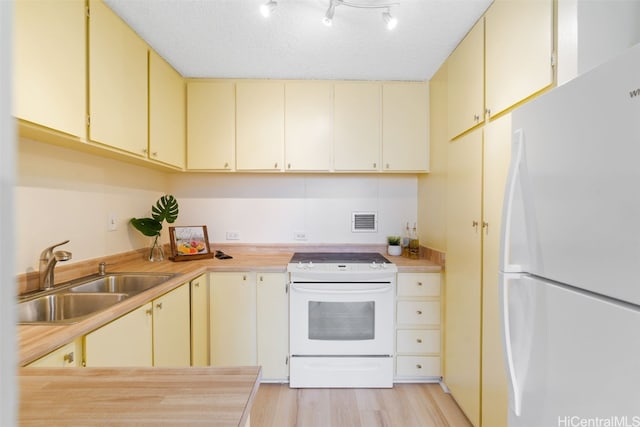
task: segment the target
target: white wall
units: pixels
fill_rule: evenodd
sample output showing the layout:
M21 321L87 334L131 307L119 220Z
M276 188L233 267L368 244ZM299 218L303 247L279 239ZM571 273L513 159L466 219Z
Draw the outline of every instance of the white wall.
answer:
M37 269L40 252L47 246L69 239L70 243L61 248L73 252L73 262L124 252L149 245L151 239L143 236L128 224L131 217L149 217L151 207L167 188L167 174L145 168L44 143L21 139L18 146L18 158L16 190L16 235L14 249L16 256L16 275ZM117 231L108 231L108 220L111 213L117 217Z
M627 48L640 42L640 0L558 0L558 85L562 84L589 70L621 53Z
M0 1L0 338L0 416L0 425L9 427L16 425L18 395L15 380L15 368L17 360L15 295L15 276L13 268L14 262L14 222L13 195L15 175L14 163L15 143L13 120L10 115L11 101L11 54L13 2Z
M332 175L263 174L259 175L239 174L173 174L170 180L170 192L177 197L180 207L180 215L176 225L207 225L210 242L226 242L226 231L240 232L240 243L304 243L294 241L294 232L306 232L308 243L385 243L389 234L401 234L406 223L415 224L417 216L417 178L413 175ZM378 212L378 229L376 233L351 233L351 212Z

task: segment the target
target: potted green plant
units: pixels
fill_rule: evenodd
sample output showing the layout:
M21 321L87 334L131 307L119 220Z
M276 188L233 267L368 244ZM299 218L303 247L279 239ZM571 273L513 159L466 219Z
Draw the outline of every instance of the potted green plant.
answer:
M401 236L388 236L387 238L388 246L387 250L389 255L396 256L398 256L402 254L401 240Z
M148 257L149 261L160 261L164 260L164 252L161 244L159 240L165 219L169 223L174 223L177 219L179 211L178 203L173 195L163 195L152 207L151 214L151 218L133 218L129 221L134 227L144 235L154 238Z

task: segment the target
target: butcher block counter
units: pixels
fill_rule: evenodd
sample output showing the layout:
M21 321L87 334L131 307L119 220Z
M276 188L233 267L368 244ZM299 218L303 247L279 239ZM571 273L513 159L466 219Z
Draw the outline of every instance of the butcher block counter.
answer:
M218 426L248 426L250 411L259 386L261 371L259 367L205 368L186 368L21 368L18 377L20 392L19 425L84 426L126 426L139 425L193 426L197 425Z
M178 262L167 260L160 262L148 262L142 253L113 256L56 267L56 283L70 280L97 272L99 262L107 262L107 272L160 272L177 273L177 275L166 282L141 293L134 295L115 305L90 317L73 324L55 325L18 325L19 350L19 364L23 366L69 342L100 327L105 324L174 289L203 273L211 272L234 271L285 272L287 265L297 248L290 246L275 247L237 246L212 245L211 250L221 249L233 259L208 259ZM398 272L440 272L441 266L425 258L415 260L406 258L386 255L384 247L357 246L342 245L338 247L315 246L304 249L308 251L375 251L381 253L398 266Z

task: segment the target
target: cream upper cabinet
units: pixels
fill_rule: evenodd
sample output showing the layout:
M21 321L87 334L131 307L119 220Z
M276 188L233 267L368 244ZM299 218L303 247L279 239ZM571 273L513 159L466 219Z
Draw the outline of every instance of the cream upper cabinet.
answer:
M153 365L161 367L187 367L191 365L191 344L190 323L191 319L190 308L190 284L184 284L178 288L152 301L153 307Z
M209 366L209 293L208 274L203 274L190 281L191 293L191 362L192 366Z
M272 380L287 380L289 375L288 366L288 358L289 328L287 283L285 273L257 273L257 363L262 366L262 378Z
M485 47L486 81L486 106L488 114L495 115L547 87L553 83L552 53L553 49L553 0L495 0L485 15L486 38Z
M152 303L148 303L86 335L84 339L84 353L85 367L153 367L153 343L152 339L153 317Z
M89 37L89 111L90 117L89 140L147 159L148 134L147 129L148 123L147 106L148 102L147 81L147 63L148 47L137 34L100 0L90 0Z
M339 171L378 171L380 167L381 133L381 85L376 83L346 82L348 83L336 83L334 87L334 142L333 146L334 160L334 170Z
M448 71L448 137L453 138L484 121L484 20L482 17L452 53L447 61Z
M508 404L506 375L503 352L499 299L499 261L502 208L510 158L511 136L511 115L505 115L487 124L484 129L483 215L482 258L482 409L482 426L507 427L507 410Z
M217 272L210 274L210 361L212 366L224 366L257 365L256 351L256 273L242 272Z
M192 80L187 83L187 170L196 170L230 171L235 169L236 112L235 83L226 81Z
M184 78L154 51L150 51L149 56L149 159L156 161L178 168L183 169L185 165L186 92Z
M456 401L474 426L478 426L480 419L480 383L481 307L482 292L481 287L481 241L482 229L481 225L482 159L482 129L477 129L450 143L448 147L447 206L447 252L445 317L445 381Z
M427 83L385 83L382 87L382 170L392 172L400 172L409 171L426 172L429 168L429 137L428 133L429 111L429 96Z
M333 139L333 85L329 82L303 82L285 82L285 171L328 171L331 167L331 146Z
M236 88L236 170L249 170L280 171L284 169L284 83L276 81L252 81L248 82L237 82Z
M61 2L41 0L20 0L15 2L14 78L15 88L14 116L73 136L83 140L86 138L86 65L85 2L81 0L72 0Z

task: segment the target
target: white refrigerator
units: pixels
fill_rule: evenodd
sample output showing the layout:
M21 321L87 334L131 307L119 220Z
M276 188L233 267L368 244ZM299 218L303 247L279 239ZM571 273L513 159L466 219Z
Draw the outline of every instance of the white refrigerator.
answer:
M512 155L503 211L500 291L504 345L509 391L508 427L640 426L640 44L620 56L535 99L512 113L513 138Z

